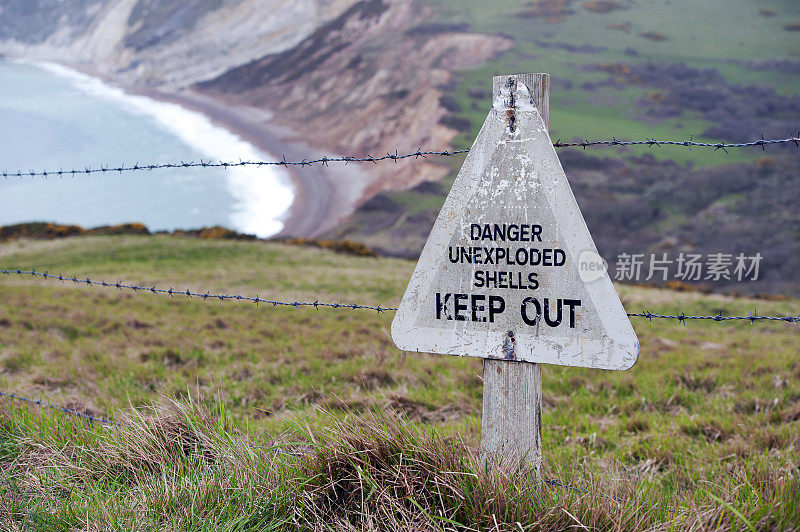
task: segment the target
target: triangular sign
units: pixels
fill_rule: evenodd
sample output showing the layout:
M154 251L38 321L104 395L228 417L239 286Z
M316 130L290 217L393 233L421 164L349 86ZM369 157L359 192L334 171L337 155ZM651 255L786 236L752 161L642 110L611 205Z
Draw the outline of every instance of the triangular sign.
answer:
M544 122L525 83L512 76L496 84L493 107L468 154L433 227L392 324L392 339L401 350L621 370L630 368L638 359L639 343L632 326L600 258L556 154Z

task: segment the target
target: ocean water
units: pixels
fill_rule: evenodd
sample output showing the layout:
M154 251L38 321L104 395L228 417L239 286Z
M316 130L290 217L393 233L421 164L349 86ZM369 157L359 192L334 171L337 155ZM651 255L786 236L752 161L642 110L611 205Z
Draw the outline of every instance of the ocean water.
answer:
M211 123L205 116L173 104L126 93L99 80L57 65L0 60L0 170L16 171L65 169L200 160L275 160L232 133ZM166 169L118 174L106 173L58 177L0 178L0 225L36 221L78 224L86 227L140 221L155 231L218 225L263 237L278 233L295 195L285 169L271 167L230 169L198 168Z

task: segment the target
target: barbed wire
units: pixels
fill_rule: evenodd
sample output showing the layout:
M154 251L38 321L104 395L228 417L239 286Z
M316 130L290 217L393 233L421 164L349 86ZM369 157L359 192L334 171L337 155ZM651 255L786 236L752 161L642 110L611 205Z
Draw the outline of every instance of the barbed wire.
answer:
M22 402L48 408L57 411L73 416L88 420L102 425L106 425L120 427L121 425L119 422L94 416L90 414L72 409L58 406L43 400L36 400L18 395L13 393L8 393L0 391L0 397L3 397Z
M127 426L121 422L94 416L90 414L72 409L55 405L45 400L37 400L14 393L0 391L0 398L5 398L40 407L44 407L65 415L81 418L100 425L119 428ZM654 509L661 508L675 514L675 510L668 507L655 505L642 501L627 500L616 495L609 495L566 484L554 478L547 478L542 481L549 485L565 489L585 495L595 496L608 499L621 504L628 504L637 503L642 506ZM278 453L296 457L303 457L302 453L290 451L280 446L265 447L248 443L248 447L258 450Z
M13 274L37 276L42 278L84 285L140 291L172 296L185 296L189 298L198 298L204 300L231 300L251 302L257 305L261 303L275 307L281 306L290 307L304 307L346 309L355 310L359 309L375 311L379 314L387 311L396 311L397 307L388 307L354 304L322 302L318 300L312 301L283 301L266 298L260 298L259 294L254 297L234 294L217 294L197 292L188 289L182 290L157 288L156 286L142 286L118 282L97 281L84 276L78 277L59 274L50 274L46 272L39 272L34 269L28 270L14 270L0 269L1 274L9 275Z
M452 157L470 152L466 149L437 151L433 150L423 151L421 148L414 152L401 154L397 151L381 156L360 156L318 157L296 161L287 161L285 156L279 161L206 161L202 160L159 163L92 167L86 166L82 169L73 169L13 171L4 170L0 174L3 178L42 177L56 176L60 177L104 173L117 173L166 169L191 168L220 168L276 166L290 167L319 165L326 166L331 163L377 163L390 160L395 162L406 159L426 158L431 156ZM652 147L673 146L710 148L727 152L728 148L764 147L771 145L792 143L800 148L800 132L797 136L775 139L767 139L763 137L754 141L741 143L703 142L693 141L693 134L689 140L659 140L652 138L641 140L627 140L614 138L606 140L563 142L559 139L552 145L557 148L603 146L620 146L624 147L642 145Z
M748 321L752 323L763 321L779 321L791 323L800 324L800 313L797 317L789 314L785 316L772 316L758 315L755 310L751 314L736 316L726 316L721 314L713 315L687 315L681 312L671 315L664 315L657 313L652 313L646 310L639 313L626 313L630 317L642 317L650 320L655 319L669 319L676 320L685 325L686 320L705 320L718 322L733 321Z
M30 270L14 269L0 269L0 274L26 276L31 276L83 285L132 290L172 296L185 296L189 298L198 298L204 300L216 300L221 301L230 300L251 302L257 305L261 303L270 305L274 308L279 306L296 308L303 307L343 309L355 310L359 309L375 311L379 314L390 311L397 311L398 307L388 307L357 304L333 303L316 301L283 301L272 299L231 294L217 294L197 292L188 289L182 290L157 288L156 286L142 286L118 282L97 281L85 276L79 277L38 271L34 268ZM677 310L675 314L661 314L644 310L640 312L628 312L627 316L645 318L651 321L655 319L668 320L675 320L684 325L687 321L698 320L712 321L722 323L729 321L748 321L752 324L759 322L785 322L800 325L800 314L794 316L788 313L784 316L758 315L756 309L747 315L727 316L720 313L713 315L690 315Z
M194 168L227 168L251 166L257 167L268 166L282 166L286 167L319 165L326 166L330 163L363 163L368 162L376 164L383 161L390 160L396 161L412 158L435 156L451 157L469 152L468 149L448 151L423 151L419 148L416 152L403 154L397 152L376 157L370 155L362 156L352 156L330 157L325 156L297 161L287 161L285 155L281 161L202 161L183 161L175 163L136 164L128 166L101 166L95 169L87 166L82 169L39 171L3 171L0 175L5 178L14 177L25 177L72 176L99 173L119 173L137 171L149 171L161 169Z
M650 147L673 146L681 146L690 148L695 147L715 148L713 151L722 150L727 153L727 148L761 147L763 151L767 145L793 143L796 147L800 147L800 132L799 135L780 139L765 139L763 135L758 139L754 141L739 143L721 143L697 142L693 140L693 134L690 139L684 141L670 140L657 140L653 138L647 138L644 140L622 140L613 138L609 140L585 141L581 140L574 142L563 143L560 139L552 144L557 148L570 147L583 147L584 149L591 146L605 145L612 146L621 146L646 145Z

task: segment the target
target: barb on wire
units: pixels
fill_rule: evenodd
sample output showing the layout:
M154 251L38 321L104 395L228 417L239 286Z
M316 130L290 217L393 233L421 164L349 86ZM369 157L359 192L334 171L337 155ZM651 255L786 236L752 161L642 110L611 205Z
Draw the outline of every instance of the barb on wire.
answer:
M19 177L58 177L106 173L116 173L183 168L217 168L277 166L289 167L318 165L327 166L331 163L376 163L389 160L396 162L406 159L426 158L430 156L451 157L461 154L469 153L467 149L438 151L432 150L423 151L421 148L414 152L400 154L396 151L382 156L349 156L304 158L298 161L287 161L284 155L280 161L206 161L202 160L144 164L91 167L86 165L83 169L33 170L2 171L0 175L4 178ZM792 143L800 147L800 133L796 136L777 139L766 139L762 137L754 141L741 143L695 142L692 135L689 140L659 140L648 138L641 140L620 140L614 137L610 140L563 142L560 139L553 143L556 148L602 146L630 146L645 145L651 147L675 146L711 148L727 152L728 148L762 147L769 145Z
M344 309L356 310L358 309L375 311L379 314L391 311L397 311L397 307L387 307L357 304L321 302L317 299L313 301L283 301L272 299L231 294L213 294L209 292L195 292L189 289L183 290L157 288L156 286L142 286L117 282L96 281L84 276L78 277L32 270L12 269L0 269L0 274L26 276L32 276L84 285L149 292L153 294L165 294L171 296L185 296L189 298L197 297L205 301L210 299L222 301L231 300L252 302L257 305L261 303L270 305L274 308L280 306L297 308L302 307ZM759 315L754 311L747 315L727 316L721 314L713 315L691 315L680 312L673 314L662 314L644 310L640 312L630 312L626 314L630 317L639 317L649 319L675 320L684 325L686 321L695 320L715 321L722 324L727 321L748 321L752 324L759 322L785 322L800 325L800 314L796 315L775 316Z
M110 419L99 418L87 413L64 407L58 406L43 400L36 400L18 395L13 393L8 393L0 391L0 397L4 397L25 403L47 408L73 416L88 420L88 421L104 425L120 427L122 425L118 422Z

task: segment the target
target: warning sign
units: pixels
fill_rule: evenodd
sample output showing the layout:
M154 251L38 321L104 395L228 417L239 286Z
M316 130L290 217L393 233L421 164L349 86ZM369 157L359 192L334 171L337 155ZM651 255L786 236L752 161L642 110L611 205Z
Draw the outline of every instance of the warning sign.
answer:
M429 237L392 324L392 339L403 350L620 370L631 368L638 356L638 340L602 262L567 181L543 121L525 85L512 76L495 91L494 104L453 185Z

